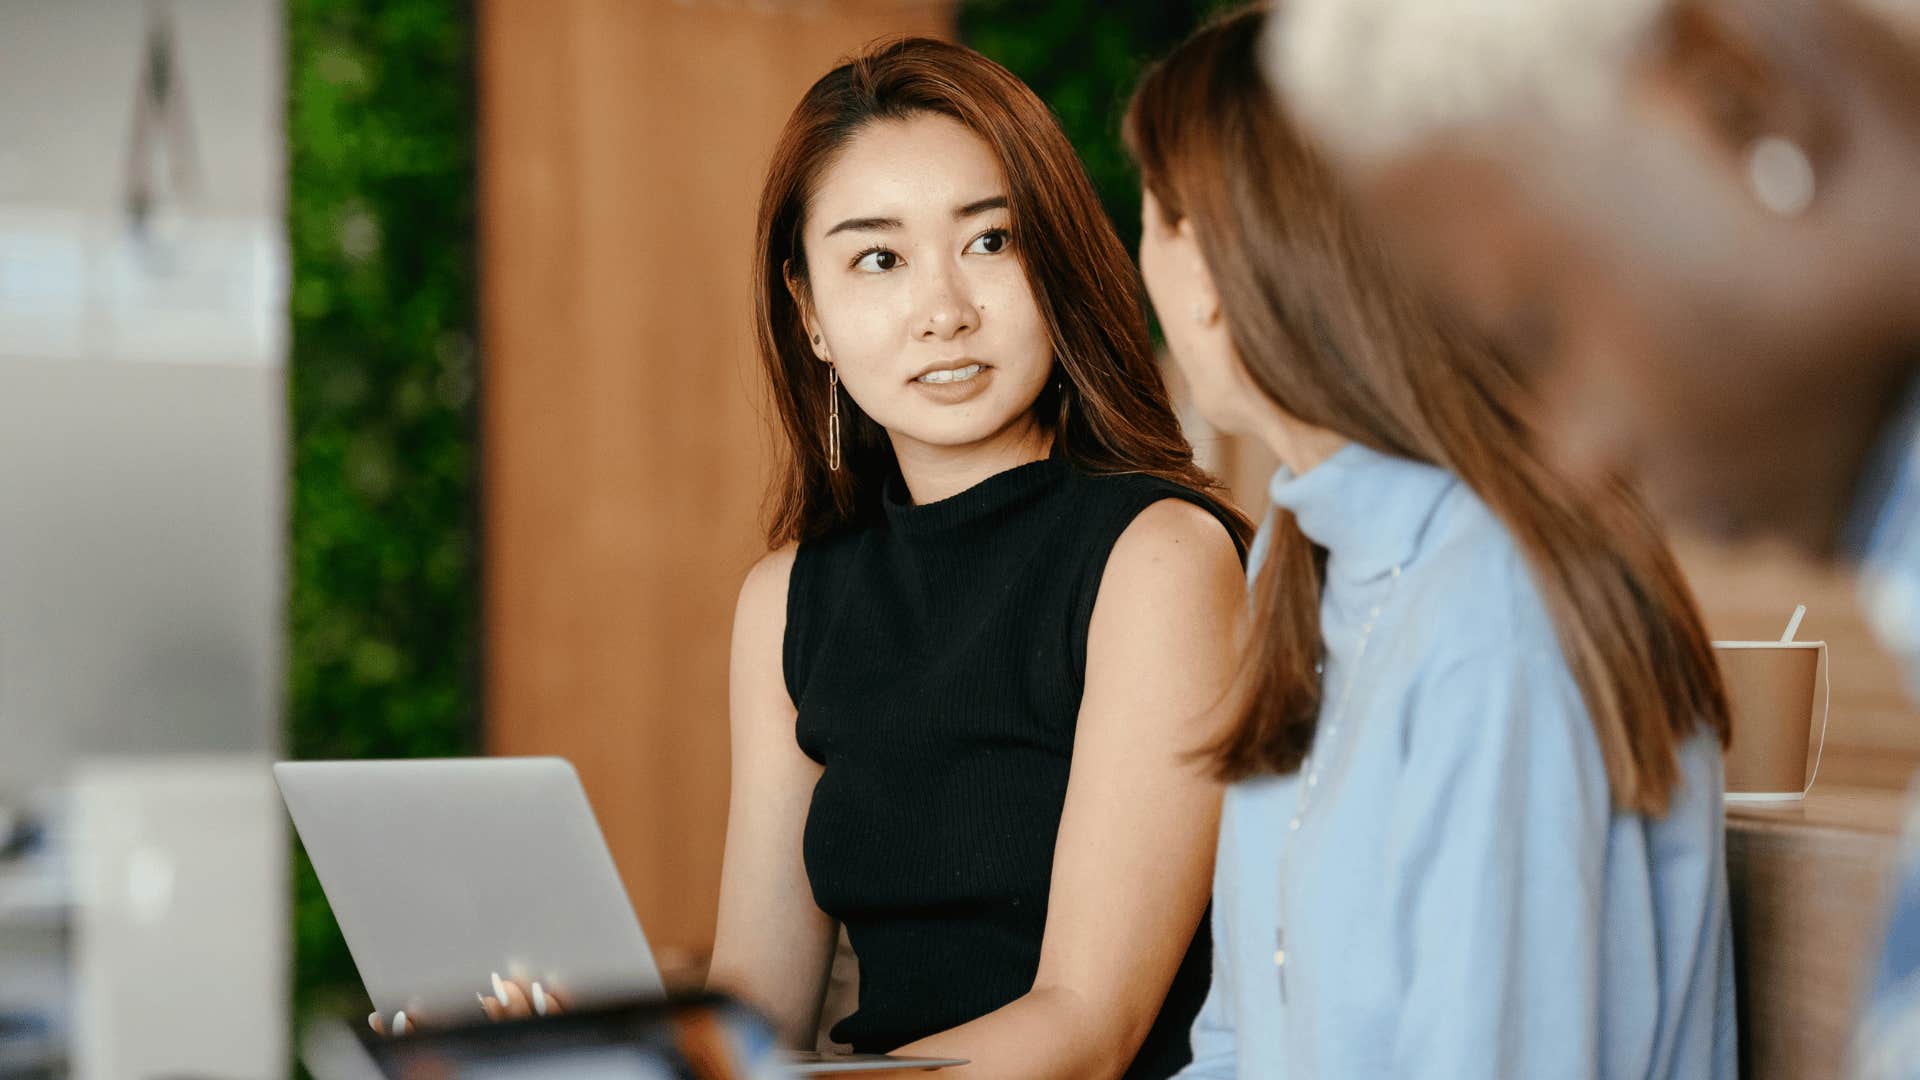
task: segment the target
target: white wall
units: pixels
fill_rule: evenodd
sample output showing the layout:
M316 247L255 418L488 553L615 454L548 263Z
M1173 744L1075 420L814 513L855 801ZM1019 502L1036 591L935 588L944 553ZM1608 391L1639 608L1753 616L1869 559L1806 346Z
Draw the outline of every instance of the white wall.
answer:
M284 460L281 12L269 0L172 0L187 135L202 182L163 203L167 242L155 248L134 241L124 209L130 138L151 7L137 0L0 0L0 797L59 780L80 755L127 752L269 750L278 743L282 636ZM165 178L168 158L157 157L151 173Z
M280 739L285 505L282 11L276 0L0 0L0 812L32 795L48 806L79 776L80 820L32 857L0 860L0 1013L44 1014L70 1046L80 1077L168 1074L271 1076L285 1060L286 828L265 768ZM155 138L156 150L189 149L200 181L173 190L168 156L151 159L162 200L149 240L135 236L126 210L131 134L150 18L159 9L172 12L184 117L179 143ZM181 974L231 992L214 1010L158 1010L139 995L182 991ZM208 927L228 933L229 949L208 949ZM193 982L179 1003L220 995Z

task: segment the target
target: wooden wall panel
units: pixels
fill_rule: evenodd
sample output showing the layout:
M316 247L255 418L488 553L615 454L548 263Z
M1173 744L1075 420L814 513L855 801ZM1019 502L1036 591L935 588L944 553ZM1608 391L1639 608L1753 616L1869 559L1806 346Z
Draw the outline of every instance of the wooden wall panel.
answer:
M646 929L659 945L698 951L710 944L727 794L726 669L732 605L739 581L757 554L767 441L750 326L749 259L759 182L777 129L806 86L843 54L884 33L951 34L951 5L931 2L603 0L487 0L479 6L480 52L488 748L498 754L562 754L577 764Z

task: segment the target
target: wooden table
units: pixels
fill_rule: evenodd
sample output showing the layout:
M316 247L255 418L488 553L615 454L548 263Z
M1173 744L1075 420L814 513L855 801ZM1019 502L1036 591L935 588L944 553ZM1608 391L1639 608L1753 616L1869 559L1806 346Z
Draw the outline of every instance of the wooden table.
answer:
M1755 1080L1813 1080L1837 1076L1857 1015L1856 1004L1882 925L1887 873L1895 854L1907 803L1905 792L1820 786L1802 802L1771 807L1729 805L1727 812L1727 852L1740 1007L1742 1075Z

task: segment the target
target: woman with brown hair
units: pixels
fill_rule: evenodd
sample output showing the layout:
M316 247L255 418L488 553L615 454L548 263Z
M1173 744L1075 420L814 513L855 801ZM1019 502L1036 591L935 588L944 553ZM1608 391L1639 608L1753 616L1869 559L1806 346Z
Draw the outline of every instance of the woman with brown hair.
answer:
M971 1059L956 1075L995 1077L1169 1076L1188 1060L1186 1029L1205 991L1208 943L1203 929L1221 785L1189 752L1218 734L1213 706L1231 683L1233 630L1243 606L1239 545L1250 530L1193 462L1152 357L1130 265L1065 137L1044 105L1010 73L969 49L925 39L876 47L827 73L802 98L775 147L763 194L756 253L758 338L785 453L771 492L770 553L749 574L738 600L732 660L732 795L712 980L766 1009L795 1043L811 1046L838 926L845 926L859 961L859 1006L832 1034L855 1049Z
M1576 499L1536 452L1509 364L1403 284L1261 81L1257 50L1264 12L1253 8L1205 29L1143 77L1124 129L1146 186L1141 268L1170 345L1210 420L1266 442L1283 462L1270 487L1275 506L1255 548L1256 606L1230 728L1211 749L1213 768L1230 781L1216 869L1214 986L1195 1028L1192 1076L1732 1078L1734 1061L1731 949L1722 845L1721 764L1728 714L1709 645L1683 580L1641 504L1619 485Z

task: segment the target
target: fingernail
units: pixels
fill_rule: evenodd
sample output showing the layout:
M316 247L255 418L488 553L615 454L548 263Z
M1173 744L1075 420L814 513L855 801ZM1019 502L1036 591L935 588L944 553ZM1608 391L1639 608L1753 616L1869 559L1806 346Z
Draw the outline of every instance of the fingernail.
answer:
M496 1000L504 1006L509 1002L504 982L498 973L491 973L491 982Z
M476 999L485 1015L489 1011L486 1004L487 1000L483 994L476 993Z
M404 1010L396 1012L394 1020L394 1033L397 1035L404 1035L408 1033L409 1026L406 1014Z
M531 986L533 1005L536 1014L544 1016L547 1012L547 1001L542 987L539 981L534 981Z
M380 1030L379 1016L377 1010L370 1013L367 1019L369 1027L377 1032Z

